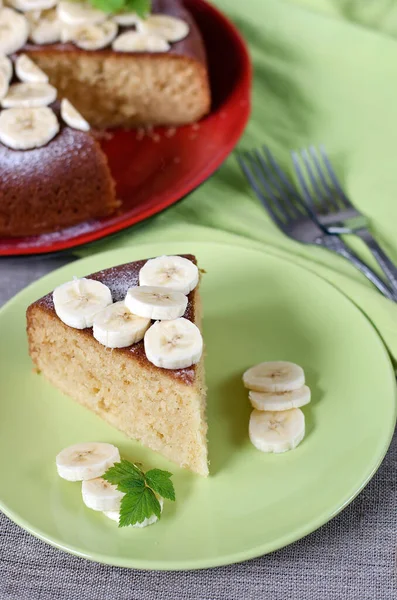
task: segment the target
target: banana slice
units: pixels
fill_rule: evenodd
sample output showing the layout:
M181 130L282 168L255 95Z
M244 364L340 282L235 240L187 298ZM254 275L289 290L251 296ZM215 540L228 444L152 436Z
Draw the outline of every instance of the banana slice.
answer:
M82 25L76 26L74 30L69 33L72 42L80 48L87 50L96 50L104 48L110 44L117 35L118 28L117 24L112 21L107 21L102 23Z
M88 131L90 129L90 125L71 103L66 99L62 99L60 109L60 113L63 120L69 127L80 130L84 131Z
M58 17L56 8L44 11L33 11L25 14L30 24L30 29L29 38L33 43L41 45L57 43L61 38L61 22Z
M136 523L131 527L138 528L142 528L153 524L158 521L158 517L154 514L148 518L146 518L141 522ZM115 511L103 511L104 515L110 519L114 521L119 522L120 512L119 510ZM163 505L164 503L163 498L159 497L158 499L161 509L161 513L163 510Z
M17 76L21 82L36 83L48 83L48 76L25 54L21 54L16 58L15 65L15 71Z
M29 32L29 25L27 19L21 14L10 8L6 7L0 9L0 53L8 55L16 52L26 44Z
M57 94L57 89L48 83L15 83L10 86L7 95L2 99L1 103L4 108L24 107L29 108L34 108L48 106L56 100Z
M7 5L19 11L24 12L41 10L45 10L53 8L57 4L57 0L7 0Z
M85 278L75 279L56 288L53 293L53 299L55 311L59 318L68 326L78 329L84 329L88 327L92 327L95 315L112 303L112 296L109 288L103 284L97 281Z
M167 52L170 48L169 43L163 38L159 36L142 33L135 31L128 31L119 35L112 43L112 50L120 52Z
M116 14L112 15L112 20L119 25L124 26L128 26L137 25L140 20L141 20L137 13L133 12L123 12Z
M13 74L13 66L12 61L5 55L1 55L0 53L0 72L5 75L7 82L10 82L12 78Z
M113 304L102 310L95 316L93 324L93 335L95 339L105 346L112 348L121 348L130 346L142 340L151 323L149 319L140 317L134 314L128 309L122 300Z
M274 362L263 362L247 370L243 376L243 380L245 387L253 391L264 392L285 392L295 390L301 388L305 383L305 378L303 369L299 366L293 363L282 361L276 361Z
M189 367L194 364L198 363L201 357L203 349L203 340L199 329L191 322L184 318L180 318L170 321L161 321L157 322L149 328L145 335L144 340L145 353L149 361L158 367L169 369L180 369Z
M182 316L185 313L188 301L186 296L180 292L172 290L168 290L162 287L146 286L138 286L128 289L125 299L125 304L131 312L141 317L156 320L172 320Z
M9 87L9 83L8 79L6 75L3 71L0 70L0 100L6 96L8 92Z
M108 15L103 11L93 8L89 2L78 2L63 0L61 0L57 6L58 18L64 23L71 25L84 25L102 23L107 19Z
M161 256L147 261L140 271L139 276L139 282L141 286L154 286L170 288L176 291L179 291L186 295L195 288L199 280L199 272L197 267L194 263L187 259L179 256Z
M277 392L249 392L249 398L252 405L255 409L262 411L282 411L303 406L309 403L311 399L311 392L308 386L305 385L297 390L275 393Z
M163 38L170 42L176 42L186 38L189 32L189 26L185 21L171 16L155 14L150 16L146 19L138 22L137 27L138 32L148 35L155 35Z
M53 111L47 107L42 107L38 108L12 108L4 110L0 113L0 142L9 147L15 150L27 150L43 146L56 136L59 130L59 123Z
M76 444L62 450L56 457L56 463L58 474L64 479L71 481L83 481L93 479L101 476L115 463L120 461L120 456L118 448L111 444L105 443L90 442Z
M101 477L82 481L82 495L84 504L89 508L96 511L119 511L121 500L125 493L118 491L116 486L111 484Z
M281 453L296 448L303 439L305 434L305 421L303 412L298 408L294 408L289 410L279 412L269 411L264 412L256 410L252 411L249 423L249 436L252 443L257 449L263 452L274 453Z

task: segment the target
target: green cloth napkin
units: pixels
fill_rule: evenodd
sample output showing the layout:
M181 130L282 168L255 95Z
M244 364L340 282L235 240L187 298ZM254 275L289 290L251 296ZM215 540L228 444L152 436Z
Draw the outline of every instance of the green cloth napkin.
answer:
M288 150L313 143L324 143L328 150L349 195L371 220L373 233L397 263L397 242L395 228L397 221L397 168L396 159L397 125L397 41L388 33L381 33L375 22L372 28L360 24L363 17L348 20L335 6L350 3L346 0L291 0L287 2L279 0L216 0L216 4L235 22L249 44L254 67L253 102L252 116L240 145L243 149L267 143L286 168L290 169ZM306 246L291 241L277 230L248 186L232 155L209 181L180 203L148 221L113 237L80 249L80 255L152 241L176 239L206 239L237 243L266 250L288 258L319 274L341 290L365 313L379 331L393 358L397 363L397 310L395 305L381 296L348 262L321 248ZM371 256L361 242L350 238L348 242L369 263L374 266Z

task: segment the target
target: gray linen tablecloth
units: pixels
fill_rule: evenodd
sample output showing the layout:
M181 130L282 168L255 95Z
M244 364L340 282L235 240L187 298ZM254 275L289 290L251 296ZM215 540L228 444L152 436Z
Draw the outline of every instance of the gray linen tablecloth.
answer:
M32 537L0 513L0 600L249 600L253 599L290 600L397 600L396 544L397 538L397 435L390 449L380 469L359 497L331 522L304 539L278 552L241 564L210 570L174 573L146 572L103 566L61 552ZM2 304L30 282L68 262L70 257L25 259L1 259L0 264L0 303Z

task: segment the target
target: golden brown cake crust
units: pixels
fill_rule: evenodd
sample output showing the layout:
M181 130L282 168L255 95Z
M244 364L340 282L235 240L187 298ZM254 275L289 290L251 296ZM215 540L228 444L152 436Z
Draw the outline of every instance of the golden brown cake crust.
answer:
M112 267L87 276L88 279L93 279L99 281L105 285L111 290L113 301L116 302L124 299L128 289L133 286L139 285L139 271L149 259L146 259ZM150 370L160 371L166 376L189 386L194 383L196 370L196 365L183 369L173 370L156 367L147 360L144 348L143 340L126 348L113 349L112 352L123 354L134 359L144 368ZM56 315L51 292L38 300L28 307L27 314L27 325L28 337L32 317L36 310L40 310L44 311L52 315L55 319L59 320ZM196 288L188 296L188 304L184 317L193 322L196 321L195 307L196 303ZM93 336L91 327L80 331L82 335L92 338L93 344L99 344ZM192 255L181 255L185 258L197 264L195 257ZM64 325L67 330L68 325Z

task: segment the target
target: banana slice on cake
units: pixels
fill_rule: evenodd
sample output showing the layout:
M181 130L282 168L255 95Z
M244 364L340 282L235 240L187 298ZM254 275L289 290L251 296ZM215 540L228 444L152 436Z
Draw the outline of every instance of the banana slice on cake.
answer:
M293 363L284 361L276 361L272 362L263 362L247 370L243 376L243 380L245 387L253 391L264 392L285 392L300 389L305 383L305 378L303 369L299 366Z
M282 392L259 392L249 391L249 399L253 407L258 410L265 411L282 411L303 406L309 403L311 399L311 392L308 386L305 385L297 390Z
M3 110L0 114L0 141L5 145L15 150L27 150L43 146L56 136L59 130L59 123L53 111L47 107L42 107L38 108L12 108Z
M84 329L93 326L94 318L101 310L112 304L112 296L109 288L100 282L85 278L77 279L66 283L56 288L53 293L53 299L55 311L59 318L68 326L78 329Z
M197 326L190 321L184 318L180 318L170 321L161 321L157 322L149 328L145 335L144 340L145 353L149 361L156 366L168 369L180 369L189 367L194 364L198 363L201 357L203 349L203 341L200 331Z
M64 122L70 127L79 130L86 131L90 130L90 125L84 118L70 102L70 101L64 98L61 102L60 111L61 116Z
M116 486L108 482L101 477L82 481L82 495L84 504L89 508L96 511L119 511L121 500L125 493L118 491Z
M189 34L189 26L185 21L168 15L154 14L156 15L151 15L146 19L140 20L137 24L137 28L138 32L148 35L153 35L161 37L172 43L182 40Z
M7 4L11 7L21 12L38 11L50 9L56 6L58 0L7 0Z
M56 457L56 463L58 474L64 479L71 481L84 481L100 477L114 464L120 461L120 456L118 448L111 444L94 442L76 444L62 450Z
M268 453L281 453L296 448L303 439L305 434L305 421L303 412L298 408L294 408L286 411L268 411L264 412L256 410L252 411L249 423L249 436L252 443L258 450Z
M30 29L29 38L33 43L41 45L57 43L61 40L61 22L58 18L57 9L51 9L44 11L32 11L28 13L25 13L30 25Z
M124 300L113 304L101 311L94 317L93 328L93 335L95 339L105 346L112 348L121 348L130 346L142 340L151 323L150 319L140 317L132 313L126 306Z
M62 0L58 3L57 8L58 16L61 21L69 25L84 25L102 23L108 18L108 14L98 9L93 8L89 2L78 2Z
M23 15L8 7L0 8L0 53L8 55L18 51L20 49L26 44L29 32L29 25L27 20Z
M137 286L128 289L125 299L125 303L128 309L133 313L141 317L156 320L172 320L177 318L183 316L186 310L188 301L186 296L181 292L176 291L162 287L146 286Z
M199 280L199 272L197 266L191 261L185 258L178 256L161 256L147 261L140 271L139 276L139 284L142 286L154 286L170 288L188 295L196 286Z
M1 103L4 108L24 107L29 108L36 108L50 105L56 100L57 94L57 89L48 83L15 83L10 86L7 95L2 99Z
M123 12L112 15L112 20L119 25L124 26L130 26L137 25L141 20L139 16L138 16L136 12Z
M119 52L167 52L170 48L169 43L163 38L159 36L144 33L136 31L128 31L119 35L112 43L112 50Z
M13 65L11 60L4 54L0 54L0 71L6 78L7 82L10 82L12 78L13 74Z
M80 48L86 50L96 50L104 48L110 44L117 35L118 28L117 24L110 20L101 23L93 24L79 25L68 30L68 36L70 41Z
M141 522L136 523L131 527L138 528L143 528L150 525L154 524L158 521L158 517L154 514L148 518L146 518ZM120 512L119 510L115 511L103 511L105 516L114 521L119 522ZM159 497L158 496L158 500L160 505L161 512L163 511L163 507L164 503L163 498Z
M15 71L17 76L21 82L34 83L48 83L48 77L34 62L25 54L21 54L16 58L15 63Z

